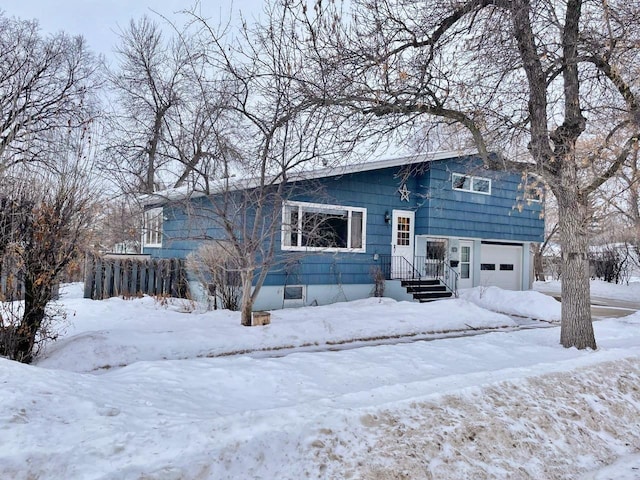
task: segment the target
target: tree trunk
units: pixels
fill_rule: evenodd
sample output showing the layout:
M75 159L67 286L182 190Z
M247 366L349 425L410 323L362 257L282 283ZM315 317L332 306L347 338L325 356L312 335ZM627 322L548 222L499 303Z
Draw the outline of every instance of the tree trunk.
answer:
M556 193L558 201L560 228L560 238L562 262L561 296L562 300L561 313L562 317L561 328L561 343L565 348L574 347L581 349L589 348L597 349L591 317L588 251L588 235L586 229L586 224L588 220L588 209L585 201L581 201L574 192L566 191Z
M19 326L16 330L16 337L14 350L11 359L24 363L30 363L33 359L33 351L37 334L40 329L46 314L45 310L46 306L52 295L52 290L50 284L46 285L39 285L33 281L30 275L25 275L25 297L24 314Z
M544 281L546 280L544 272L544 265L543 260L542 249L540 244L534 244L533 248L534 250L534 273L536 281Z
M252 311L253 303L252 292L253 270L242 270L241 273L242 288L241 307L241 324L244 326L252 326Z

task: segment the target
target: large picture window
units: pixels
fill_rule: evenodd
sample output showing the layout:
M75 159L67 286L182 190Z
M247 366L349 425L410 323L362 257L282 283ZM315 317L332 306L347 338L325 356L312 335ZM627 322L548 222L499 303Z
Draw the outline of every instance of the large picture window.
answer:
M144 212L143 246L148 247L162 247L162 241L163 215L163 210L161 207L151 209Z
M452 188L455 190L459 190L484 194L489 195L491 194L491 179L466 175L456 173L452 173Z
M283 211L282 250L351 251L363 253L366 249L366 209L362 208L299 202L284 202Z

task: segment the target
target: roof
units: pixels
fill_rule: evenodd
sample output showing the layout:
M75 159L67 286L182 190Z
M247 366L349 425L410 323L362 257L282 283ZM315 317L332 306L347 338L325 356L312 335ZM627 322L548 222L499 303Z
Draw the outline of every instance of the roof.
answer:
M367 171L380 170L388 168L462 157L472 155L477 155L477 150L455 150L395 157L373 161L357 163L300 172L291 172L286 179L288 183L304 180L310 180L338 176ZM259 177L231 181L225 184L220 183L217 188L213 188L209 193L190 189L186 187L173 188L140 197L141 203L146 206L159 205L172 201L188 198L196 198L212 194L221 193L225 191L236 191L258 187L260 184ZM274 184L281 183L277 180Z

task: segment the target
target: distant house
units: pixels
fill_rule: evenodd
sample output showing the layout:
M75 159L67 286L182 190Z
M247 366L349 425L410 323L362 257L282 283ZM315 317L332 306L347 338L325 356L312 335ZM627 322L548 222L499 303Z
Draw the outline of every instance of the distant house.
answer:
M384 295L401 300L423 300L450 295L460 289L483 285L515 290L530 288L532 267L530 243L543 241L542 204L535 199L523 200L522 178L520 174L487 170L475 155L434 154L377 161L311 172L290 181L289 195L274 206L281 213L276 250L277 261L267 276L254 309L271 309L293 306L323 304L371 296L377 282L384 278ZM185 221L175 200L148 201L143 251L155 257L186 257L200 243L185 232ZM188 199L197 210L199 198L192 196Z

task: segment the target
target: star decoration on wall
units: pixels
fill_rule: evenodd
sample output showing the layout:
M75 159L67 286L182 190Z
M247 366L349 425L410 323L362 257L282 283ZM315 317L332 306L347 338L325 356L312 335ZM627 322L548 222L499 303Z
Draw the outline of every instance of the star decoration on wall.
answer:
M409 202L409 196L411 192L407 188L406 184L403 184L401 188L397 190L400 194L400 200Z

